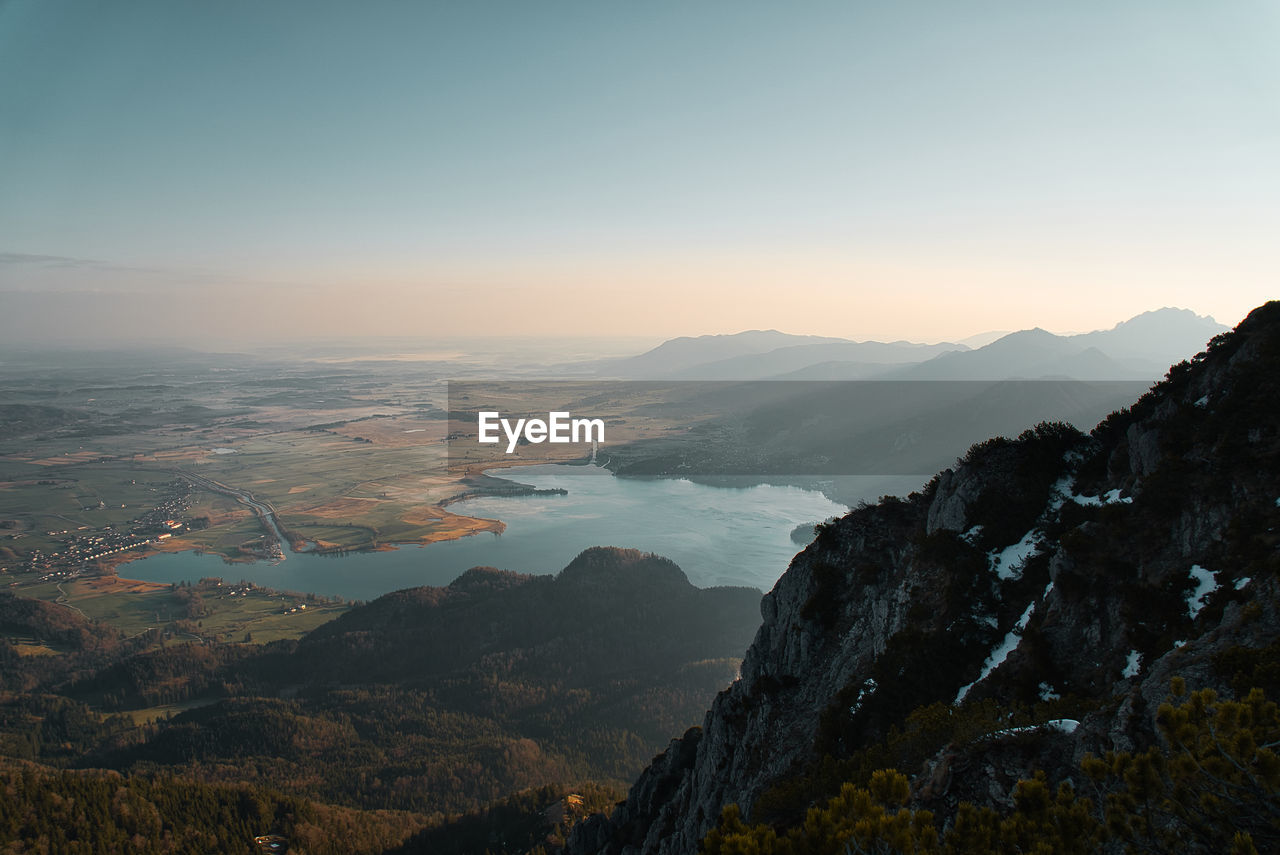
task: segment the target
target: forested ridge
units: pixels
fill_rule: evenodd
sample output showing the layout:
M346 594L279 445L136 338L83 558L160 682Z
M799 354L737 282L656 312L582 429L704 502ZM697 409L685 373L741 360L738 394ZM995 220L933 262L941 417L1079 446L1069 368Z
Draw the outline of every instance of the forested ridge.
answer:
M75 828L85 851L120 851L120 842L141 834L161 851L215 851L248 833L281 833L297 851L330 851L320 840L334 828L348 826L354 850L374 852L405 844L416 829L436 828L433 847L452 834L452 820L506 805L499 818L522 813L520 840L551 833L541 812L572 791L589 794L596 809L604 807L670 737L698 721L714 693L736 677L739 657L759 621L758 590L697 588L668 560L628 550L592 549L553 578L476 568L445 588L402 590L350 611L301 640L262 645L178 643L154 638L129 639L56 605L0 594L0 660L6 664L0 704L0 752L8 761L16 814L4 828L7 841L58 839L49 852L72 844L56 835ZM113 810L132 800L153 805L144 812L155 821L140 830ZM58 644L57 655L20 656L9 638ZM67 798L94 809L93 816L67 808ZM96 836L90 829L100 820L113 831Z

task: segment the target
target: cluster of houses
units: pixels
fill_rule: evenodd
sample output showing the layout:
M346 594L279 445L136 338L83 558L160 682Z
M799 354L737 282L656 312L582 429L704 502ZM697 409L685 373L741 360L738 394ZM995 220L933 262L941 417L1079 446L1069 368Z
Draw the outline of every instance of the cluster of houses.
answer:
M84 524L75 529L49 530L44 533L51 538L61 538L62 549L46 552L38 548L34 549L15 567L2 569L40 573L39 581L46 581L78 575L87 563L147 544L160 543L187 528L181 518L191 505L191 486L184 481L176 480L168 484L169 493L161 502L124 526L105 525L97 529ZM105 507L105 502L101 501L89 510ZM17 533L9 537L22 537Z

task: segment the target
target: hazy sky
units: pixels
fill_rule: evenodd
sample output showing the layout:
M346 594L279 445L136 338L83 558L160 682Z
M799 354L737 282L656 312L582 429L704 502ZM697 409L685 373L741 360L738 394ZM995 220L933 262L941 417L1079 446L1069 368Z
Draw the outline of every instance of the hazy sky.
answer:
M672 335L764 328L864 338L952 339L993 328L1093 329L1163 305L1183 306L1231 324L1280 288L1280 3L1270 0L1051 2L557 2L465 0L454 2L237 2L0 0L0 334L11 337L142 335L253 340L304 335L490 333Z

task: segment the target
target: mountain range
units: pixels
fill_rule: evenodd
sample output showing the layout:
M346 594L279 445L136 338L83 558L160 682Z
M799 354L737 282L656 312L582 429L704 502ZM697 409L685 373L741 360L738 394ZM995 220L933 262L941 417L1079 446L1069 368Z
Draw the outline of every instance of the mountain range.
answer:
M1210 338L1228 329L1215 321L1184 309L1165 308L1141 314L1106 330L1073 335L1056 335L1039 328L1010 333L974 349L960 343L921 344L903 341L881 342L790 335L773 330L672 339L638 356L596 364L595 369L602 375L628 379L667 380L842 380L893 379L968 380L1045 379L1109 380L1158 379L1169 365L1190 357Z

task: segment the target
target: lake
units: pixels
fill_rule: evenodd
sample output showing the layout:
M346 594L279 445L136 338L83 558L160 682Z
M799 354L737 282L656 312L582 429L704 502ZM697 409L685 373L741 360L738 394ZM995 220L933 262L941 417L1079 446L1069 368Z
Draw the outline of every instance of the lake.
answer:
M816 492L792 486L758 485L741 488L702 485L685 480L616 478L602 467L546 464L490 473L542 489L564 488L568 494L475 498L449 506L454 513L504 520L508 528L500 535L484 533L441 543L402 546L396 550L329 556L291 552L282 563L227 564L218 556L184 552L159 554L119 567L121 577L167 583L216 576L232 581L244 579L260 586L368 601L392 590L423 585L444 586L470 567L484 565L534 574L557 573L585 548L600 545L630 547L666 556L679 564L696 586L743 585L769 590L800 547L789 537L796 526L844 514L847 508Z

